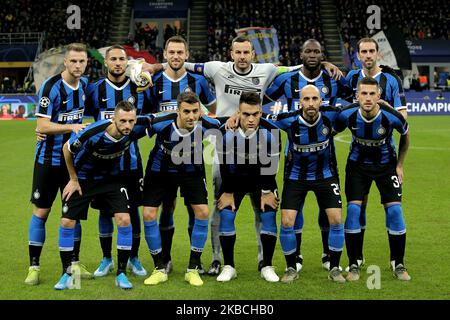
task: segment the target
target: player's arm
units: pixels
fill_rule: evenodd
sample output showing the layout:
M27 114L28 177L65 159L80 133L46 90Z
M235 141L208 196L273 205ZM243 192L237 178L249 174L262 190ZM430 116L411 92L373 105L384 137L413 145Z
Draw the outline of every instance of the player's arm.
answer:
M399 149L396 171L399 181L400 184L402 184L404 180L404 172L403 167L407 152L409 148L410 141L410 137L409 130L405 134L400 136Z
M73 155L71 151L70 152L69 142L70 140L64 144L63 148L63 152L66 165L69 175L70 179L63 191L62 198L63 199L67 201L70 199L71 195L77 192L81 195L82 195L82 191L80 186L76 172L73 161Z
M44 134L52 134L50 135L61 134L70 133L72 132L77 133L85 128L89 123L77 124L60 124L52 122L51 122L49 118L42 117L38 117L37 121L37 125L36 132L38 132Z
M279 130L271 130L272 134L268 137L266 150L267 154L267 159L263 159L268 162L262 166L261 171L260 179L261 191L261 210L265 212L265 207L268 206L275 210L277 210L279 203L278 195L274 192L277 188L276 183L276 175L278 171L279 165L280 155L282 146L281 141L281 135Z

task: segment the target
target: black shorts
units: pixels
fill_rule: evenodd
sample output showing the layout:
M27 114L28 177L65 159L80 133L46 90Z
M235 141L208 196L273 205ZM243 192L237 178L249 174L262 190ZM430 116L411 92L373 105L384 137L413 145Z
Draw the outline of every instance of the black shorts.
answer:
M236 211L237 212L243 199L247 195L249 195L254 206L260 210L261 204L261 198L262 194L261 192L262 188L248 185L249 186L241 186L237 191L236 189L233 193L234 202ZM278 189L274 188L269 190L274 193L278 199ZM275 209L266 206L265 211L272 211ZM224 192L221 187L219 194L219 198Z
M69 179L68 171L65 165L57 166L53 166L43 165L35 161L31 197L31 202L39 208L51 208L56 197L59 188L61 194Z
M347 201L353 201L355 200L362 201L365 195L369 193L372 182L375 181L381 197L381 204L392 202L401 202L402 191L402 187L398 179L395 165L370 165L358 164L352 161L348 161L346 167L346 177L345 190Z
M318 204L321 209L334 208L342 208L342 201L339 186L339 182L337 176L320 180L297 180L285 179L282 196L281 209L299 210L300 206L305 200L308 191L313 191L316 196Z
M127 190L124 184L120 181L107 181L79 180L82 193L81 197L78 192L72 195L68 201L63 201L62 212L62 217L74 220L86 220L89 205L93 200L101 203L104 205L105 213L112 216L116 213L129 213L129 199Z
M207 190L206 183L206 179L200 174L156 173L158 172L148 171L144 179L144 194L143 205L150 207L159 207L164 199L168 197L172 197L177 194L178 188L180 188L180 193L184 198L186 202L193 205L204 204L208 204Z
M142 206L143 196L143 188L144 180L143 176L142 171L135 170L137 171L132 171L124 173L120 177L121 181L125 186L127 190L128 194L130 207L136 208ZM91 203L91 207L98 210L104 210L107 204L101 198L97 198Z

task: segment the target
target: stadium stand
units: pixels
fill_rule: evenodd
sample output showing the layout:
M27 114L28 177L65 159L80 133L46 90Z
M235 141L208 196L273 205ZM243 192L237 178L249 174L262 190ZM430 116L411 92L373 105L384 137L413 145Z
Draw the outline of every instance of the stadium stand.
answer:
M337 12L338 19L342 37L345 42L349 42L372 34L366 25L366 19L367 15L366 10L369 5L376 5L380 7L381 11L382 27L386 28L391 25L395 25L400 28L405 38L409 40L438 39L450 39L450 10L447 0L427 0L402 2L391 0L365 0L361 1L357 0L336 0Z
M318 0L309 0L305 1L291 0L270 0L255 1L211 0L208 4L208 35L207 52L208 60L226 61L230 59L228 50L231 44L231 40L236 36L235 29L247 27L274 27L277 31L279 39L280 49L280 63L284 65L294 65L299 64L299 54L301 45L307 38L315 38L321 42L324 40L320 22L320 8Z
M113 9L111 5L111 1L104 0L96 1L91 0L87 1L73 1L65 0L52 2L48 1L14 0L4 0L0 9L0 19L1 33L40 32L44 32L45 36L43 44L43 50L72 42L83 42L92 47L103 47L108 39L109 33L109 26L111 19L111 13ZM71 4L83 6L84 10L81 19L83 25L89 25L89 28L73 29L61 28L61 25L65 25L67 19L66 8Z

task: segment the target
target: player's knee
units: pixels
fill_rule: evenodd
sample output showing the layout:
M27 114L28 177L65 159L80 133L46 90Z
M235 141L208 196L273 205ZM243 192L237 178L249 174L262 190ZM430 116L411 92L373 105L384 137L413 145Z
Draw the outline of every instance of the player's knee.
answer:
M115 217L117 225L121 227L125 227L131 224L130 219L130 217L128 213L119 213L115 214Z
M61 226L65 228L75 228L76 220L73 220L65 218L61 218Z
M294 225L295 220L292 216L286 215L282 215L281 222L282 226L288 228L293 227Z
M328 226L331 224L337 225L335 224L341 224L342 220L341 210L336 208L332 209L327 209L327 214L329 223Z
M209 210L207 205L194 205L193 208L195 214L195 218L197 219L206 220L209 218Z
M146 221L153 221L157 219L157 209L159 208L151 207L144 207L143 212L143 220Z
M276 214L276 213L272 211L273 212L267 212L261 213L260 217L261 219L262 224L261 233L263 234L267 234L277 236Z
M402 208L401 204L394 204L386 207L385 206L386 218L386 225L387 229L390 234L402 234L406 232L406 227L403 216L402 212Z
M361 205L354 203L348 203L347 206L347 216L345 222L345 231L350 233L355 232L359 232L360 230L360 225L359 220L361 208Z
M236 214L230 209L232 208L226 208L222 210L221 209L220 214L219 235L234 235L235 233L235 220Z
M33 213L36 216L41 219L47 219L51 210L51 208L41 208L35 207Z

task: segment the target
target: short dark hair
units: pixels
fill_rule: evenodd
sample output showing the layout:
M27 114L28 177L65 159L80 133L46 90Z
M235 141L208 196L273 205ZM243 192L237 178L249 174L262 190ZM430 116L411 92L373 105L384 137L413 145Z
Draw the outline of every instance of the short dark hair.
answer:
M251 45L252 51L253 49L253 45L249 38L247 36L243 35L240 35L236 37L232 40L231 47L232 49L235 42L236 43L240 43L249 42Z
M115 110L114 112L116 113L120 110L126 111L127 112L136 111L136 107L131 103L128 101L124 100L122 101L121 101L116 105Z
M360 79L357 84L358 92L361 85L373 85L377 86L378 91L379 89L379 83L373 78L369 77L365 77L361 79Z
M319 47L321 51L323 51L321 43L317 40L312 38L307 40L303 43L302 48L302 52L305 50L306 44L311 43L316 43Z
M122 45L116 44L114 45L113 45L106 50L105 57L107 57L110 51L115 50L113 49L118 49L123 50L126 54L126 50L125 49Z
M189 47L187 41L182 37L178 35L174 36L173 36L168 39L167 40L165 44L165 48L163 49L167 50L168 45L170 42L179 43L183 43L187 52L189 49Z
M243 92L240 97L239 104L240 106L243 102L244 103L251 105L257 105L261 106L261 99L260 95L254 92Z
M357 43L357 51L359 54L360 48L360 44L363 43L374 43L377 51L379 51L379 47L377 41L375 39L369 38L365 37L367 38L364 38L360 39Z
M81 52L85 52L87 55L87 48L85 44L81 43L72 43L68 45L67 45L66 49L66 53L67 55L70 51Z
M197 94L191 91L187 91L189 92L184 92L178 95L177 100L177 108L181 108L180 107L183 102L190 104L200 103L199 96L198 98Z

